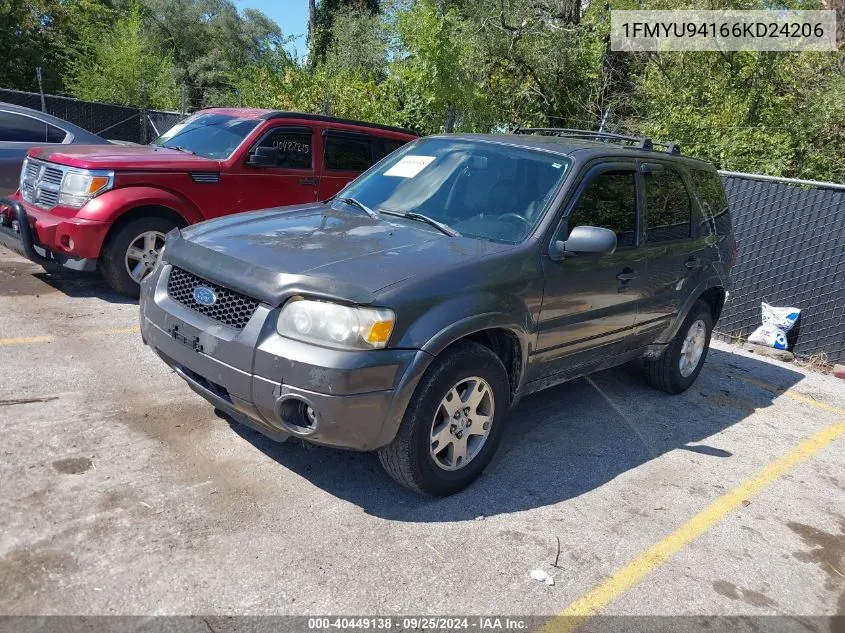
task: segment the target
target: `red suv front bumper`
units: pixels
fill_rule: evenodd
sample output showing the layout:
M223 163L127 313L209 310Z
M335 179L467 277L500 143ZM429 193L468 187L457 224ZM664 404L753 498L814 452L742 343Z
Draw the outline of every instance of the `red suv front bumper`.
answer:
M46 267L57 266L79 270L94 270L101 247L110 226L107 222L100 222L74 217L65 217L25 204L17 195L7 199L0 199L0 243L9 248Z

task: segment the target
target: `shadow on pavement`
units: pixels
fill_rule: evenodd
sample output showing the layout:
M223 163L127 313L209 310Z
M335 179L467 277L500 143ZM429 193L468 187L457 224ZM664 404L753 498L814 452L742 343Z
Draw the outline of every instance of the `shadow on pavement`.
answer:
M73 298L84 298L95 297L111 303L122 304L137 303L137 299L128 298L113 291L98 273L92 272L83 273L71 270L65 270L49 273L38 265L21 258L0 259L0 296L25 296L38 297L58 292ZM2 249L0 255L4 255L9 252Z
M744 419L756 409L770 407L775 394L739 380L744 375L785 390L804 378L799 372L711 348L705 367L695 384L685 393L675 397L649 388L643 380L641 367L634 363L557 386L524 399L512 413L503 442L484 474L468 489L445 499L425 499L398 486L382 471L376 455L303 445L295 440L280 444L236 423L229 422L238 434L279 463L326 491L361 507L368 514L399 521L460 521L541 507L579 496L648 461L678 448L718 459L743 458L705 443L708 438Z

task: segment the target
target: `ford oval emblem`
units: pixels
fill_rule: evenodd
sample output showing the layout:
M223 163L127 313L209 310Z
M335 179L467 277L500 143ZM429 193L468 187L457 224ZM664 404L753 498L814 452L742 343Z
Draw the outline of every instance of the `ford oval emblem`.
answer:
M197 303L204 306L213 306L217 301L217 294L210 288L203 286L197 286L193 292L193 297L196 302Z

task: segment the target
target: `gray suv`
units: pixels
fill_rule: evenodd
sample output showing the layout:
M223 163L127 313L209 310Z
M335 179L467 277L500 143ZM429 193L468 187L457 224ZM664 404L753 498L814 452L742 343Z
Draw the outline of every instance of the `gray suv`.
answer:
M681 156L677 146L631 137L569 130L531 129L508 135L443 135L420 139L391 154L325 202L232 215L171 232L153 273L142 284L140 309L143 340L197 392L226 415L279 441L294 436L317 444L377 452L385 469L397 482L424 495L446 495L464 488L482 472L499 445L511 410L523 395L642 356L649 384L674 394L691 386L704 364L712 330L726 299L736 248L721 180L711 164Z

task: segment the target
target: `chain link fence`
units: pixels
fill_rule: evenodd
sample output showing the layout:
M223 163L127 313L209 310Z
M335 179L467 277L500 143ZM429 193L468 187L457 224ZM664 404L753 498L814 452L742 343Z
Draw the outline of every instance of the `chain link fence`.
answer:
M86 101L68 97L52 95L43 95L46 113L56 116L110 140L120 140L146 144L150 142L184 117L180 113ZM25 92L0 88L0 101L27 107L42 111L42 94Z
M739 260L733 272L733 290L716 330L732 338L745 339L761 322L760 303L764 301L772 305L801 308L801 317L796 327L794 353L803 358L815 356L831 363L845 362L845 185L792 180L721 171L731 209L735 234L739 243Z

